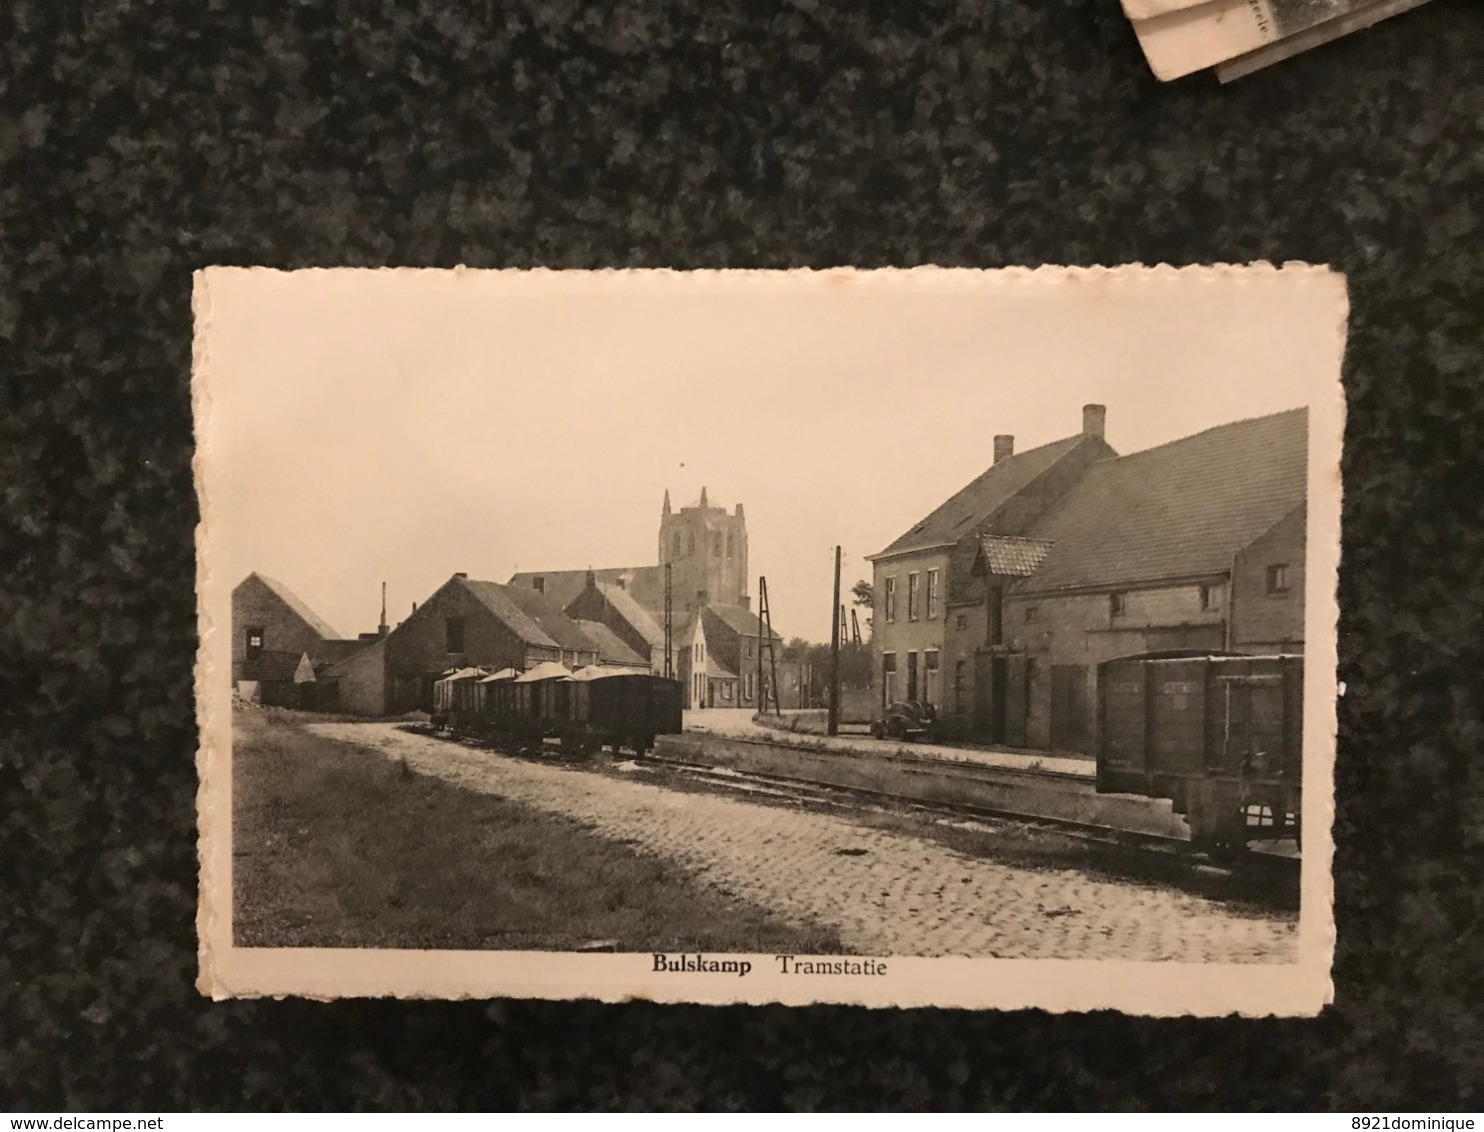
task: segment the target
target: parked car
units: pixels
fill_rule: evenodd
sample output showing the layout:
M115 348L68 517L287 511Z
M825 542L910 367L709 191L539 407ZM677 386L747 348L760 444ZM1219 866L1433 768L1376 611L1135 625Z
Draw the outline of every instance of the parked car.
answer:
M932 704L915 701L906 701L889 704L882 717L872 723L872 734L879 739L891 738L905 740L930 740L936 736L938 719L936 710Z

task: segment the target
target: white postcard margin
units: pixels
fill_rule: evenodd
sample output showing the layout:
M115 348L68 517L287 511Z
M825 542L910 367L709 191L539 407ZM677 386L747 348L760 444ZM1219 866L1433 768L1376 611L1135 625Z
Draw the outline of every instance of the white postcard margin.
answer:
M1314 1016L1333 1000L1333 785L1336 742L1338 581L1341 492L1340 465L1345 417L1341 372L1349 311L1345 278L1329 268L1299 263L1182 267L945 269L706 272L641 271L553 272L445 270L444 275L496 274L591 292L607 286L650 287L742 278L757 285L890 286L917 292L939 288L1069 287L1092 299L1101 289L1175 277L1192 285L1239 276L1244 286L1314 288L1333 325L1333 350L1322 373L1306 374L1297 388L1330 390L1310 397L1306 579L1303 847L1298 959L1292 964L1203 964L1168 962L880 957L878 975L785 975L776 955L712 955L751 964L748 973L655 973L650 955L532 952L241 948L232 943L232 806L230 643L231 580L212 568L214 471L209 453L212 281L225 273L270 269L212 268L195 273L192 395L197 448L193 463L202 516L197 530L198 654L195 682L200 743L197 756L200 883L198 991L217 1000L245 997L480 999L499 997L712 1004L850 1004L874 1007L934 1007L1065 1012L1109 1009L1152 1016ZM431 269L311 269L360 275L417 274Z

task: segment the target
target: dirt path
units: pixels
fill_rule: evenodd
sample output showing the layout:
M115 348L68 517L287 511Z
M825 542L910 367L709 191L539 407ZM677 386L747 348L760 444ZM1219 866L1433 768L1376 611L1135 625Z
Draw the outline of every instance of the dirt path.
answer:
M673 791L645 783L639 770L633 782L505 757L401 730L390 724L328 723L309 725L313 732L403 758L413 770L549 812L569 815L601 834L673 860L716 889L758 902L785 916L811 917L837 927L848 948L861 954L1038 958L1108 958L1194 962L1291 962L1296 958L1297 917L1239 915L1211 901L1159 888L1092 878L1073 870L1037 871L964 856L938 844L867 828L837 817L757 805L722 797Z

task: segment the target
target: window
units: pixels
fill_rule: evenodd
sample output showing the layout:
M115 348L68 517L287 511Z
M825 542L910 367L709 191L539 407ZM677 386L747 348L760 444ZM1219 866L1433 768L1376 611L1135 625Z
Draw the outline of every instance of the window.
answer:
M916 571L908 574L907 616L909 621L916 621L918 617L918 603L919 575Z
M726 557L730 558L734 557L734 535L729 532L726 537Z
M694 556L696 552L695 537L694 532L689 532L687 538L687 556Z
M896 578L892 576L885 579L884 603L884 617L887 622L894 622L896 618Z
M544 576L538 576L533 579L533 588L539 593L545 593L545 580Z
M926 592L926 617L930 620L935 619L937 615L939 571L935 569L927 571Z
M960 713L966 711L966 704L967 662L963 660L958 660L955 665L954 686L955 712Z
M245 643L246 651L249 656L254 656L263 649L264 637L264 628L260 626L248 626L245 633Z
M896 680L896 654L892 652L883 653L882 661L883 669L883 703L887 705L895 702Z
M956 625L957 629L967 629L967 616L962 614L957 616Z
M1034 605L1027 605L1024 611L1024 618L1025 622L1030 623L1036 621L1038 614L1038 607Z
M672 545L672 557L678 558L681 553L681 533L677 531L673 534Z
M446 652L451 653L464 653L464 631L465 625L463 617L446 617L445 622Z
M700 647L699 643L693 643L692 650L692 659L693 663L699 663L700 659Z
M1266 592L1270 595L1281 595L1289 592L1290 583L1287 563L1269 565L1266 570Z
M712 544L712 549L713 557L718 558L722 557L722 536L720 532L713 533Z
M1200 609L1204 612L1220 610L1225 603L1225 586L1220 583L1208 583L1200 586Z
M989 645L998 646L1004 644L1003 597L1003 586L993 586L989 588L987 608L987 640Z
M750 638L745 640L745 656L749 659L753 658L754 654L754 640Z
M1116 592L1109 595L1109 608L1110 616L1117 617L1124 615L1126 611L1126 594L1121 592Z
M722 699L729 702L733 700L733 683L729 681L722 684Z
M939 679L940 655L939 650L930 650L924 653L924 689L923 698L927 703L937 706L940 698Z

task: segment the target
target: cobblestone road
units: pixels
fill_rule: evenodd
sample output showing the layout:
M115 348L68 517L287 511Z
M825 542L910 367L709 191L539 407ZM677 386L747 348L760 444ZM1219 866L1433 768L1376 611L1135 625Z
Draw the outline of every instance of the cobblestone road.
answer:
M568 815L599 833L676 862L717 890L758 902L782 915L835 925L848 948L859 954L1025 958L1109 958L1198 962L1292 962L1296 956L1296 917L1239 915L1214 902L1160 888L1091 878L1075 870L1037 871L968 857L930 841L870 829L837 817L766 806L514 759L399 730L391 724L326 723L310 725L310 731L404 758L413 770L549 812Z

